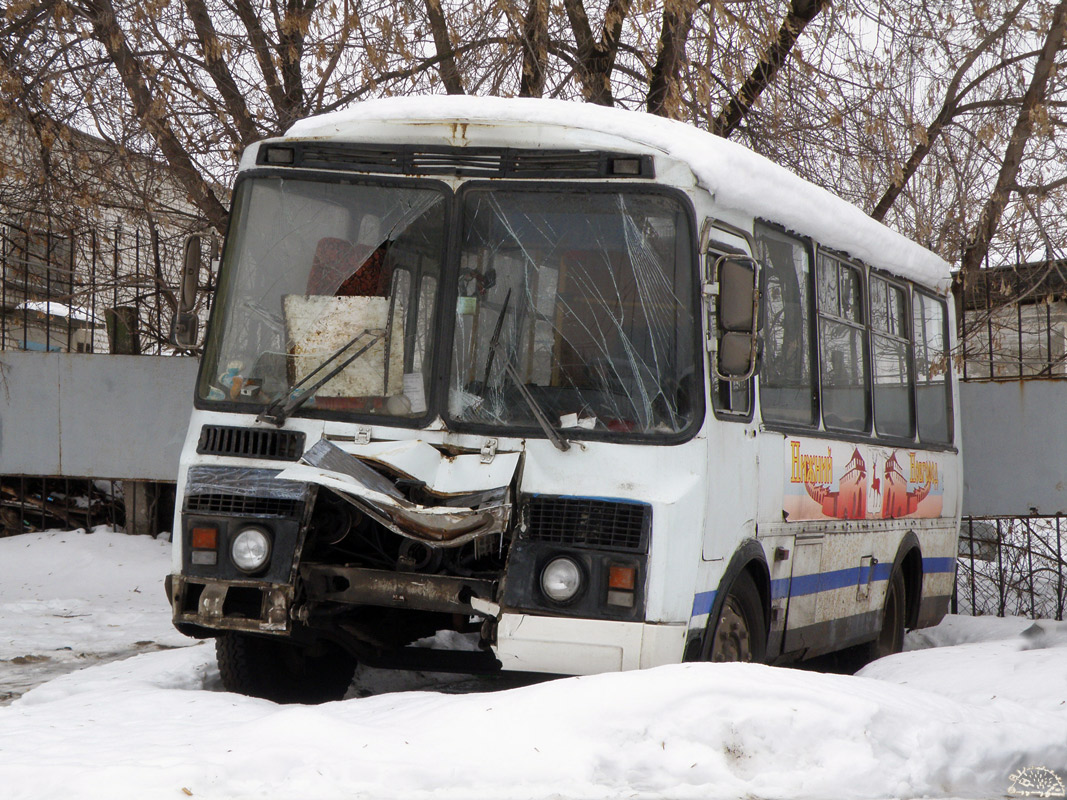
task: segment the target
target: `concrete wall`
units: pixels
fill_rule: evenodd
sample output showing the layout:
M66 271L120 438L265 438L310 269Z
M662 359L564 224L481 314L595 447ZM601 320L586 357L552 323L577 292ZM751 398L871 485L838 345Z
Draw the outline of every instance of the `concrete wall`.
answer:
M1035 512L1042 515L1067 514L1067 380L1030 380L992 383L962 383L960 391L964 480L963 514L973 516L1024 516Z
M33 475L174 481L191 409L197 359L176 357L125 356L5 351L0 352L0 475Z

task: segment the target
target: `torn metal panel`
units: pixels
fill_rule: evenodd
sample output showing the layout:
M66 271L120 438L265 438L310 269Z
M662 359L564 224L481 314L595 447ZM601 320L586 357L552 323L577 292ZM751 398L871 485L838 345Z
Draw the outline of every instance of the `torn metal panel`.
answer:
M512 510L508 485L477 489L458 495L442 496L427 487L419 486L420 496L430 499L434 504L415 502L404 495L395 483L356 457L347 453L324 439L311 448L302 458L305 463L292 466L279 473L279 478L316 484L331 489L397 534L434 546L453 547L483 536L504 533ZM514 472L506 478L510 485Z
M480 454L464 454L446 457L436 448L422 440L402 441L381 441L357 446L344 451L362 460L381 464L407 477L425 483L430 490L442 495L461 494L504 486L510 482L515 472L520 453L496 453L492 462L484 462Z

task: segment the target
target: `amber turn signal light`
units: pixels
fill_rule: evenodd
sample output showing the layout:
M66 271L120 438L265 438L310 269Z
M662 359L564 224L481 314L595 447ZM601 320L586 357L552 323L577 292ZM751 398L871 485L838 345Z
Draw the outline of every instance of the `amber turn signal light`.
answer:
M636 572L636 568L631 566L626 566L611 564L609 568L608 584L610 589L629 591L633 591L635 587Z
M216 528L194 527L191 533L191 545L193 549L209 549L213 550L217 549L218 537L218 532Z

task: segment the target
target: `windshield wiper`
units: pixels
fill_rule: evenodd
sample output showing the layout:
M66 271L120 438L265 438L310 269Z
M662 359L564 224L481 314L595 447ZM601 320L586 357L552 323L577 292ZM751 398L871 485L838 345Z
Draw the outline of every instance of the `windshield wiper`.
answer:
M499 353L505 374L512 380L531 412L534 418L545 434L556 448L564 452L570 449L570 443L557 429L552 426L541 406L524 384L520 375L512 365L503 347L498 341L493 345L493 349Z
M510 287L507 292L499 314L490 340L481 389L482 393L487 390L494 357L499 353L505 374L513 381L538 424L555 447L563 452L569 450L570 444L550 423L540 405L524 385L520 376L511 364L508 356L500 342L504 319L508 309L512 292Z
M354 337L331 354L288 391L288 400L283 404L284 393L275 398L256 418L256 422L268 422L281 428L289 415L314 396L316 392L366 352L385 336L385 329L364 329ZM300 389L314 376L345 353L350 348L366 336L372 337L370 341L362 345L351 355L308 388Z

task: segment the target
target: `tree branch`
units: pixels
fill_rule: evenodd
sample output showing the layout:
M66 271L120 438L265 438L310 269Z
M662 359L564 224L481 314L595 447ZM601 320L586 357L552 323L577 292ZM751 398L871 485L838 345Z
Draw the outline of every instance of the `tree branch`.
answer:
M275 111L276 119L281 120L289 115L286 110L286 97L275 68L268 39L250 0L234 0L234 8L246 31L259 68L264 80L264 85Z
M204 55L204 66L220 94L227 111L232 118L239 136L238 147L242 149L259 136L243 97L226 63L223 50L205 4L203 0L184 0L186 9L193 24Z
M1067 25L1067 0L1062 0L1055 8L1051 24L1040 56L1037 61L1014 128L1005 151L996 183L980 215L976 228L964 247L961 266L961 277L965 286L982 264L998 226L1020 166L1023 152L1033 132L1034 112L1043 99L1055 64L1056 56L1063 46Z
M225 231L227 222L227 211L195 167L190 157L176 137L165 116L165 105L155 97L145 81L145 69L130 48L124 33L118 23L111 0L85 0L85 15L92 28L92 35L105 49L111 58L141 122L157 144L173 170L176 178L189 194L190 198L217 230Z
M990 48L1009 28L1028 0L1020 0L997 29L988 34L966 57L954 73L946 89L942 106L932 122L927 127L921 141L915 146L898 179L893 180L870 214L873 219L881 221L918 169L945 127L961 110L958 102L978 84L974 80L960 93L959 88L964 76L980 56Z
M749 111L762 92L768 87L805 27L829 4L829 0L792 0L790 9L772 46L764 53L759 62L737 93L722 110L710 126L712 132L724 137L729 137Z
M455 95L465 94L462 79L455 60L453 47L442 8L439 0L425 0L427 14L437 53L441 56L439 71L448 94Z

